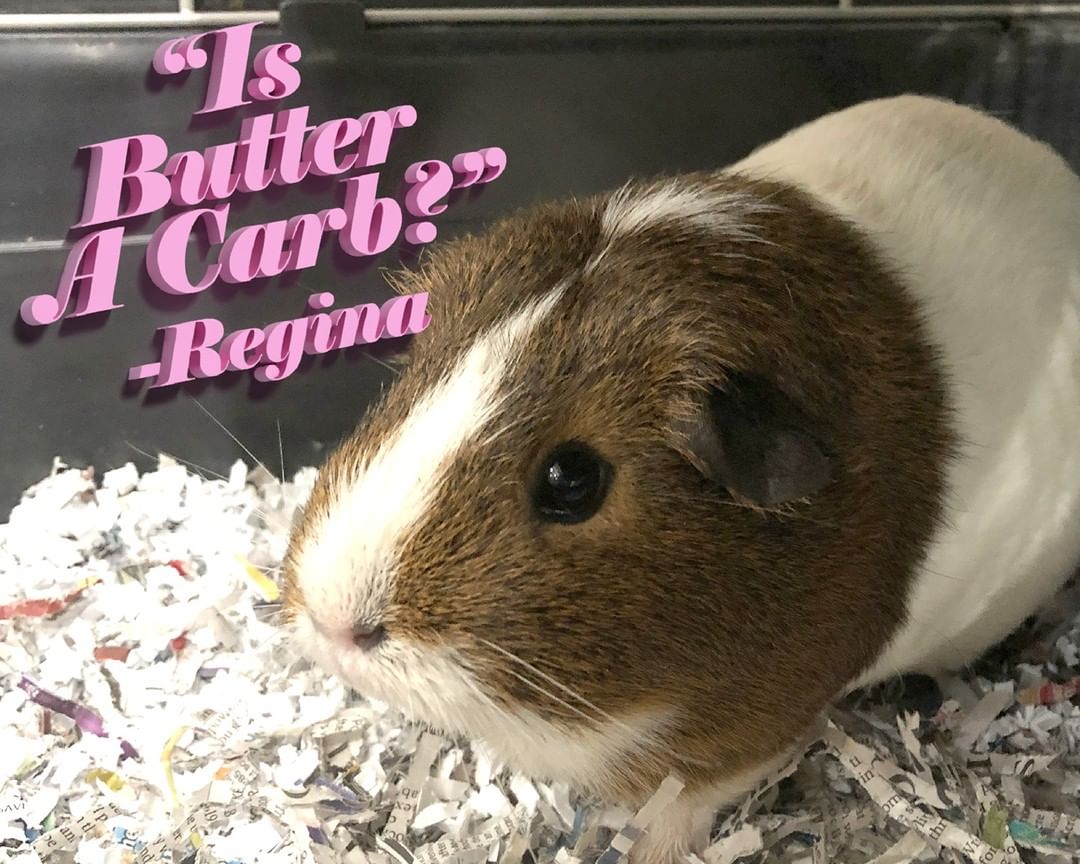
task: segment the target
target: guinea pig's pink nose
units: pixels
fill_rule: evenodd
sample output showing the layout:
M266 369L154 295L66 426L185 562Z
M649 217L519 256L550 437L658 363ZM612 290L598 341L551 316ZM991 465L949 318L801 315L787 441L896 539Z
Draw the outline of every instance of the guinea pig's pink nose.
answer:
M354 645L366 651L372 650L384 641L386 637L386 629L381 623L357 622L351 630L351 639Z

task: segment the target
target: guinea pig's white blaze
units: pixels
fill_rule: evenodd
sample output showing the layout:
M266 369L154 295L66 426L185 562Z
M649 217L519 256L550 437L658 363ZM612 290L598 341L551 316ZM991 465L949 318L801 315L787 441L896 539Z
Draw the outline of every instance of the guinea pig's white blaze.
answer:
M455 453L487 425L507 396L506 375L523 342L552 309L566 288L560 285L550 293L513 314L477 338L459 361L418 400L391 438L387 439L361 468L349 487L336 491L334 505L308 532L309 540L296 552L296 577L308 613L319 628L344 638L356 621L377 622L392 591L398 552L427 510Z

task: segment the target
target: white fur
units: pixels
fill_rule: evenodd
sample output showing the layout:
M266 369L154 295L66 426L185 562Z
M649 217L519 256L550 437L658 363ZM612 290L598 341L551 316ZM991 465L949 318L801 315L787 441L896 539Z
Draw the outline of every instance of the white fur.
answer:
M747 214L769 207L766 203L744 194L729 192L717 192L699 184L676 178L642 189L629 184L612 195L602 215L601 230L607 239L642 231L658 223L674 221L689 222L711 230L743 231L745 227L744 219Z
M449 370L414 406L395 434L386 440L347 488L337 490L329 514L307 532L312 539L296 553L296 575L308 612L325 632L338 635L345 645L352 625L358 621L377 622L392 592L397 555L433 499L455 454L487 425L505 399L507 370L516 358L524 340L541 323L565 291L561 285L542 298L511 315L487 333L480 335L454 368Z
M900 267L927 320L930 338L942 349L963 447L962 459L948 469L947 527L937 533L909 601L910 622L857 685L905 671L933 672L966 663L1004 636L1052 595L1080 560L1080 182L1054 152L994 119L953 104L916 96L873 101L821 118L756 151L731 169L796 183L871 234L881 251Z
M533 778L554 778L587 789L628 755L647 752L650 744L673 719L667 712L651 712L621 719L619 723L603 721L588 726L574 720L578 728L570 732L524 708L508 710L498 706L452 646L436 649L391 639L376 652L346 650L315 628L309 616L301 615L295 623L295 636L307 655L364 695L401 709L409 717L482 741L497 760ZM558 696L558 691L539 681L540 686Z
M584 268L586 273L591 272L607 254L613 242L625 236L640 232L660 223L675 223L696 229L762 242L754 232L755 226L747 222L754 214L778 209L766 201L741 193L716 191L702 184L679 178L674 178L642 187L630 183L613 193L601 214L601 244Z

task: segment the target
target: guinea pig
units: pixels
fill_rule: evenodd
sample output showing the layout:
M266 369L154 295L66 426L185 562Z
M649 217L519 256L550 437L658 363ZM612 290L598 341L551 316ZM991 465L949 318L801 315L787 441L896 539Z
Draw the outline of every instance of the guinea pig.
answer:
M284 566L286 615L301 650L354 688L440 730L482 741L510 769L571 784L609 801L637 807L674 770L687 786L630 853L635 862L670 864L706 841L711 814L789 758L830 702L854 688L899 674L959 668L1004 637L1060 587L1080 559L1080 180L1053 151L996 119L940 99L906 96L861 103L798 128L725 169L628 183L612 193L530 207L475 235L441 243L421 266L397 279L409 293L428 292L432 325L416 338L399 378L327 460L293 533Z

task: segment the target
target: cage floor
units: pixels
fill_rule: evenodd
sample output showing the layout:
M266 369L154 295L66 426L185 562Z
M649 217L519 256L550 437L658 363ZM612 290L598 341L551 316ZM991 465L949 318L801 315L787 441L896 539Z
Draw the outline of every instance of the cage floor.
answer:
M110 864L159 860L261 864L308 861L389 864L459 861L593 863L635 814L582 797L564 785L516 775L493 761L480 743L446 740L404 723L392 710L349 691L296 656L277 617L277 570L293 515L307 494L315 472L304 469L287 484L238 462L228 477L208 479L165 457L142 475L132 464L102 475L57 464L51 476L29 489L0 532L0 856L19 862ZM717 816L709 847L688 862L751 862L1061 861L1080 856L1080 704L1080 590L1071 584L1048 610L974 668L921 689L910 679L856 695L822 721L821 738L787 769Z

